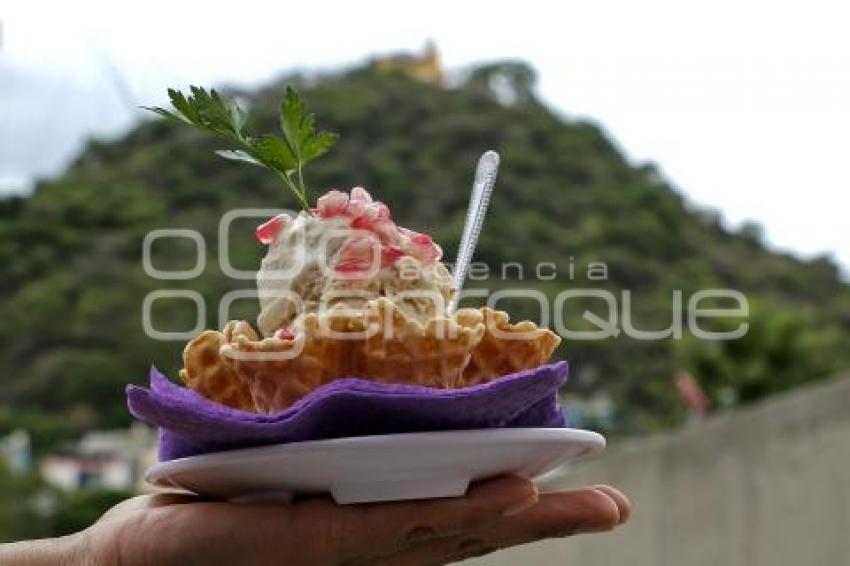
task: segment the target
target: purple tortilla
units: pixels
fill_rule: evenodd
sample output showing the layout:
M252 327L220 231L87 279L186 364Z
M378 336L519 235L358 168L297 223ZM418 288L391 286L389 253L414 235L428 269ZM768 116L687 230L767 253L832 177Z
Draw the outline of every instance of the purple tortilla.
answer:
M531 370L511 374L485 384L458 389L438 389L412 385L379 383L356 378L339 379L313 391L288 409L269 416L230 408L205 398L191 390L173 383L155 368L150 369L150 389L130 385L127 389L129 411L138 419L160 428L159 457L161 461L220 451L264 445L344 437L428 431L520 427L564 427L565 418L558 402L558 389L566 382L568 369L567 362L557 362Z

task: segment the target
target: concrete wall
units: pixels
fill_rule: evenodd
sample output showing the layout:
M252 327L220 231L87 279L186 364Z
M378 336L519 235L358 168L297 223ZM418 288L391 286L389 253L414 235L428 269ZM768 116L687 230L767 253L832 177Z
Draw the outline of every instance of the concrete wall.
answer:
M559 487L608 482L623 489L637 506L632 521L618 532L536 543L467 562L474 565L663 566L850 566L850 375L770 400L758 406L723 415L670 435L615 445L596 460L577 465L557 479Z

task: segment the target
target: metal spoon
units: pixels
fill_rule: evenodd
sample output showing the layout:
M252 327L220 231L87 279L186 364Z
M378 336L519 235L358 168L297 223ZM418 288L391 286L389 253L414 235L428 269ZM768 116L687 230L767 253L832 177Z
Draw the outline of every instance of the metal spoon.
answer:
M484 153L480 158L478 162L467 216L452 278L453 296L448 306L448 313L452 314L457 310L463 285L465 281L477 242L496 179L500 160L499 154L491 150Z

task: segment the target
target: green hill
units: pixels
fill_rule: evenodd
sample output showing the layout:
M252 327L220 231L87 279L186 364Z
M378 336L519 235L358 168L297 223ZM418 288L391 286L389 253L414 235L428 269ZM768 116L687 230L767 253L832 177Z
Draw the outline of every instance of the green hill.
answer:
M829 260L802 261L766 250L754 229L730 233L716 216L691 205L649 165L631 166L596 124L562 118L536 100L529 69L516 64L481 68L459 87L447 89L364 68L311 81L295 79L322 127L340 133L341 141L329 156L310 167L313 188L364 186L390 204L399 223L433 234L452 259L462 227L475 160L485 148L499 150L504 163L477 255L496 275L476 285L489 288L530 286L551 295L565 289L600 285L585 278L588 262L605 262L609 276L602 288L633 291L635 327L653 329L671 324L673 289L682 289L685 299L701 288L735 288L747 294L753 307L750 333L741 341L719 344L694 340L642 342L622 336L601 341L564 341L559 354L573 362L572 394L587 395L604 389L615 401L614 431L637 432L675 423L683 414L669 378L681 366L698 377L716 403L745 402L828 374L850 363L850 292ZM124 384L144 381L151 362L175 376L183 343L150 341L141 330L141 304L148 291L169 287L199 290L208 304L208 327L217 326L217 300L230 289L253 287L253 282L228 280L218 266L217 224L222 214L233 208L293 206L277 180L260 169L215 158L216 140L152 119L114 143L93 142L61 179L40 184L31 196L0 201L0 375L0 433L17 425L33 430L41 447L88 428L125 424ZM149 230L168 227L198 229L206 238L209 260L202 276L192 281L162 282L146 276L141 265L142 239ZM236 223L229 246L235 267L255 270L263 250L252 238L253 219ZM257 129L272 130L283 83L245 94ZM194 246L172 240L154 248L157 268L187 269L193 264ZM157 328L185 329L193 326L194 310L185 302L161 303L154 313ZM515 103L504 105L489 87L496 74L513 86ZM525 267L525 280L499 281L500 265L517 261ZM536 262L554 262L557 279L539 282L532 277ZM535 305L517 300L510 304L513 317L535 316ZM250 319L257 313L252 301L239 301L236 315Z

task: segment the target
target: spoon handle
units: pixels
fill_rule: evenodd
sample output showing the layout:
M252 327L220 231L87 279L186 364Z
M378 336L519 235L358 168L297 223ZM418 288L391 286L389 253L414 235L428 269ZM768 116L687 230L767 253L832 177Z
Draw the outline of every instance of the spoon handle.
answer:
M499 154L492 150L484 153L478 161L469 207L452 279L452 285L454 293L448 307L449 314L454 313L457 309L460 300L460 296L482 227L484 218L496 180L500 159Z

